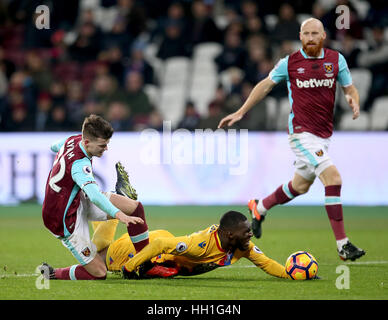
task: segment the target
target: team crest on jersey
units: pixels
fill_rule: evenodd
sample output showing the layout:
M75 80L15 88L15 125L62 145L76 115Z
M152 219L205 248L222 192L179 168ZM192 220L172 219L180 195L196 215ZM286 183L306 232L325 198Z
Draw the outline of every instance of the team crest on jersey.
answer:
M212 233L214 231L218 228L218 224L215 224L213 225L209 228L208 233Z
M89 257L91 253L90 249L87 247L86 248L81 251L81 252L85 257Z
M324 153L322 149L320 149L320 150L315 152L315 153L318 157L322 157Z
M329 74L333 73L334 72L334 68L333 63L325 63L323 64L324 70L325 72Z

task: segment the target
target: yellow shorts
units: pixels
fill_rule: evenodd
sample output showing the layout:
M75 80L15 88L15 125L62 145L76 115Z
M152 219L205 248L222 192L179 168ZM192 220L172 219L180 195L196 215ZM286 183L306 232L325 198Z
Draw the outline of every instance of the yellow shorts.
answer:
M106 256L106 264L109 271L120 271L122 266L127 262L129 258L134 256L137 253L130 239L129 234L125 233L118 239L111 244L108 249ZM156 230L149 232L149 241L151 242L155 239L161 237L174 237L174 235L169 232L165 230ZM167 260L172 260L173 256L171 255L162 255L152 259L153 262L156 261L159 263L165 262Z

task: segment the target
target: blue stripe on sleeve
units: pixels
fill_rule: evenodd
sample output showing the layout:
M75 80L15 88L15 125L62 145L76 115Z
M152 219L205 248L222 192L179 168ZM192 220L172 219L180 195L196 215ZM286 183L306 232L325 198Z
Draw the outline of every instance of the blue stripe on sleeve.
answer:
M352 78L346 61L342 54L339 53L338 63L339 71L337 76L337 80L341 85L342 86L348 86L352 84Z
M87 157L74 161L71 172L72 177L75 182L86 194L92 203L93 203L102 210L107 213L114 218L116 214L120 210L113 205L100 191L97 185L92 172L92 167L91 162Z
M67 139L68 138L64 138L54 142L54 143L51 144L50 148L53 152L57 153L64 144Z
M71 172L72 178L78 186L82 189L85 184L89 182L95 182L95 180L92 171L92 166L91 162L88 158L84 157L84 158L74 161L72 165Z
M287 80L289 79L288 70L288 60L289 56L286 56L286 57L280 60L279 61L269 74L269 77L273 82L278 83L283 80Z
M93 203L99 208L114 218L115 218L117 212L121 211L113 205L104 194L101 193L98 187L95 183L91 183L84 186L83 190L86 194L92 203Z

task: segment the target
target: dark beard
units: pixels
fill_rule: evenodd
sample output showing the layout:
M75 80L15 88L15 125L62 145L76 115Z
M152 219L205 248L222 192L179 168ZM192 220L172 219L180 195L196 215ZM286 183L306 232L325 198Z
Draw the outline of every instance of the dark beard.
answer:
M307 46L307 45L303 44L303 50L308 56L313 57L318 57L321 52L321 50L323 47L323 39L321 42L316 45L312 47Z

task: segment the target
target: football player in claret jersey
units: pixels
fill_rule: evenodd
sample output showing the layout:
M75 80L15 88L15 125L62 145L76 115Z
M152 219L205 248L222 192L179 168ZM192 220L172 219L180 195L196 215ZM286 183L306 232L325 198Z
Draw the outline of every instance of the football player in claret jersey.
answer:
M101 157L108 148L108 144L113 134L113 129L109 122L97 115L91 115L84 120L82 128L82 134L72 136L66 139L53 144L50 149L57 153L54 163L46 184L45 197L42 209L42 215L45 226L54 236L61 240L62 243L80 263L69 267L55 269L44 262L40 268L43 275L51 279L74 280L84 280L105 279L107 270L104 262L97 253L95 245L90 240L88 221L116 218L127 226L128 233L137 251L139 251L148 244L148 227L146 223L142 204L123 195L109 192L104 193L100 191L93 175L92 164L92 157ZM123 190L123 178L120 166L116 166L118 177L116 188L120 184L119 190Z
M353 119L357 119L359 115L359 98L358 91L352 83L352 79L344 57L339 52L322 47L326 36L322 23L317 19L311 17L302 23L300 31L301 49L280 60L271 72L268 77L257 84L239 110L227 116L221 120L218 127L229 126L242 119L245 114L268 94L276 84L283 80L287 81L289 102L291 106L288 122L289 144L296 156L294 176L292 180L280 186L271 194L260 200L254 199L249 201L248 206L253 218L252 229L255 236L259 238L262 232L262 224L268 210L277 205L286 203L308 191L317 176L325 186L325 206L336 241L338 254L342 260L354 260L364 255L365 251L353 245L349 240L345 232L342 207L340 195L342 182L340 174L328 154L328 149L333 129L333 118L336 87L337 83L341 86L347 101L353 113Z

